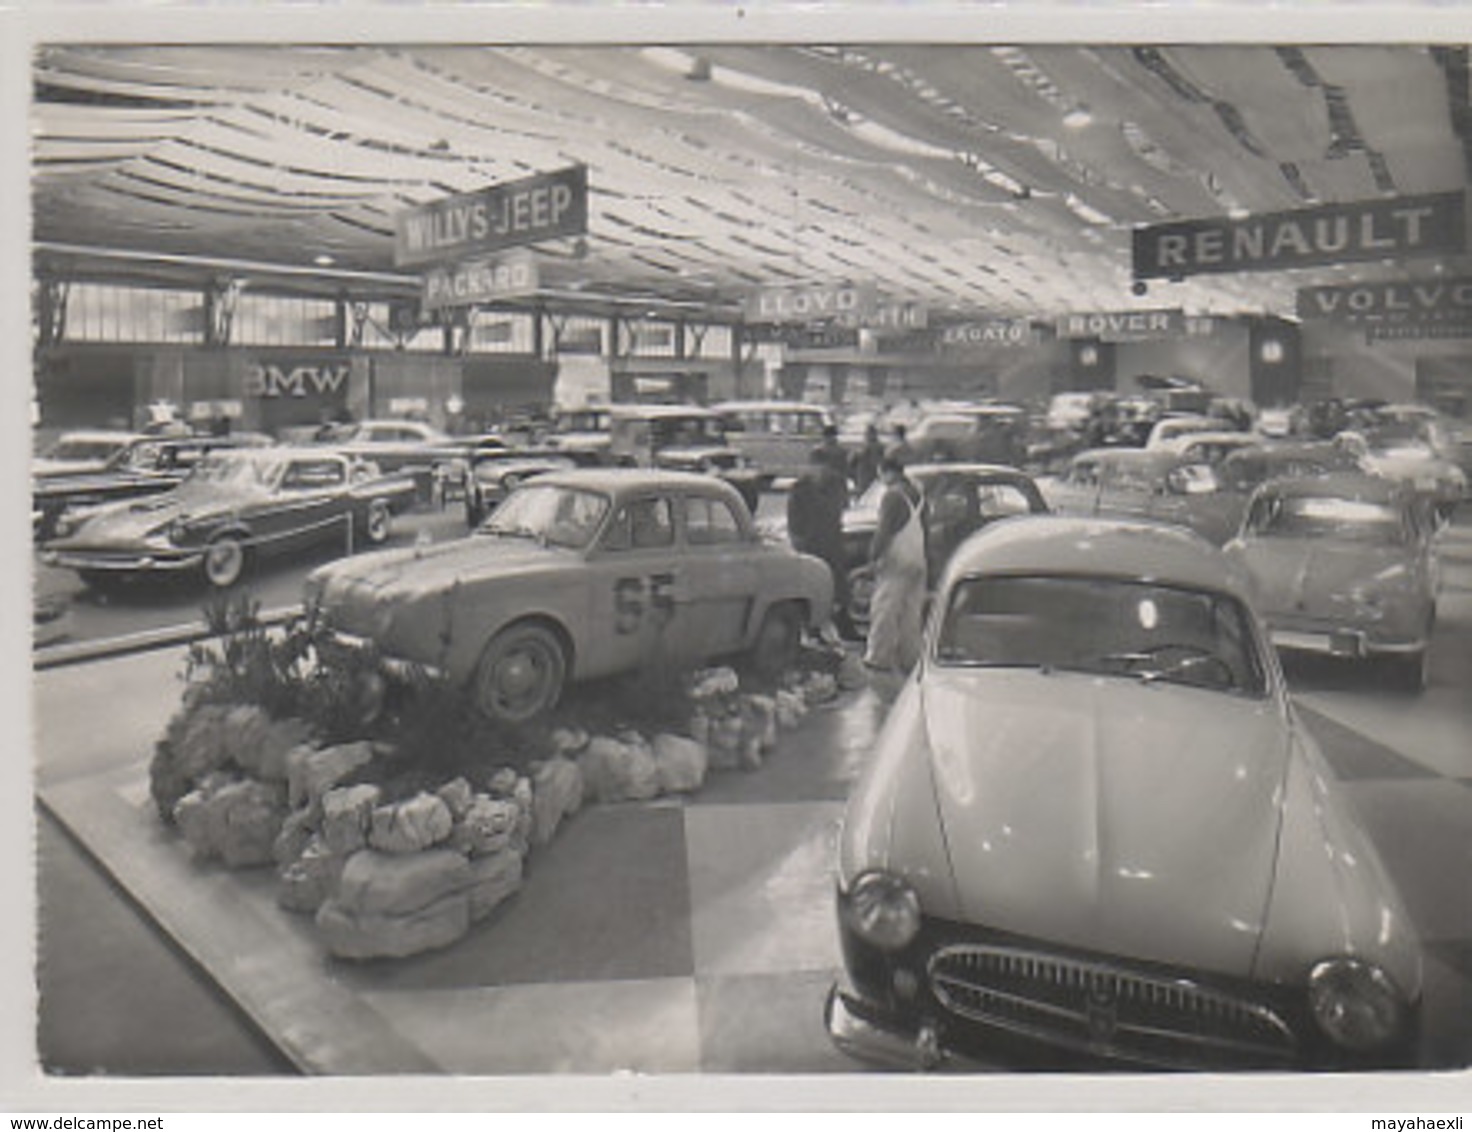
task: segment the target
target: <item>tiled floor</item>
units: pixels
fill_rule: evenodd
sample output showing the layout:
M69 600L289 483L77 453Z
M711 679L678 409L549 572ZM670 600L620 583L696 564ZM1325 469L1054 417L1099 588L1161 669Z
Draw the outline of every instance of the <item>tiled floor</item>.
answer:
M123 663L108 679L130 696L104 699L111 718L92 718L84 728L68 712L98 674L61 669L37 677L41 801L304 1071L340 1074L406 1071L480 1075L635 1072L725 1074L828 1074L861 1070L834 1050L822 1030L821 1003L837 964L831 889L832 844L842 799L864 759L886 705L869 690L809 717L757 772L716 772L694 800L586 808L530 860L525 888L449 949L396 962L348 963L325 958L307 922L274 908L268 877L244 878L192 866L153 821L144 785L147 752L177 688L166 678L177 658L145 657ZM1303 715L1368 825L1426 943L1427 1064L1462 1068L1472 1063L1472 724L1466 691L1472 687L1472 601L1461 595L1444 609L1434 686L1419 698L1380 689L1372 677L1311 665L1293 671ZM43 1037L54 1044L68 1039L65 997L42 998ZM77 943L42 932L42 958ZM129 973L97 971L92 978L129 978Z

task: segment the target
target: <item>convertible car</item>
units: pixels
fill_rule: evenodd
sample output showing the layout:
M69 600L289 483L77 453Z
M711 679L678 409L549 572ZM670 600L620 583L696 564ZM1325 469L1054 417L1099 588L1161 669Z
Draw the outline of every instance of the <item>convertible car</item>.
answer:
M1254 493L1241 534L1224 549L1250 575L1255 602L1279 648L1391 661L1403 686L1419 691L1427 680L1427 650L1435 620L1439 572L1435 546L1436 526L1431 503L1410 485L1363 473L1338 473L1330 476L1272 481Z
M774 671L791 655L803 627L820 628L832 609L832 583L826 564L759 537L736 489L711 475L636 469L584 469L544 474L517 488L469 538L427 547L385 552L319 567L306 581L305 605L325 628L347 642L374 646L394 670L409 665L436 672L469 689L481 714L493 719L527 721L555 705L566 682L634 670L657 654L688 661L748 653L759 668Z
M336 539L348 548L383 543L391 532L391 515L414 496L414 484L408 477L382 477L374 466L320 449L271 447L210 454L198 463L186 480L172 490L135 501L126 500L60 517L57 538L44 545L43 562L75 570L90 586L104 588L129 578L199 571L212 587L229 587L240 580L255 560Z
M836 906L845 975L827 997L826 1026L838 1046L861 1058L909 1067L1106 1066L1206 1069L1393 1066L1414 1061L1422 990L1421 946L1381 859L1288 696L1275 653L1225 555L1191 533L1148 522L1043 516L997 523L963 543L947 569L927 630L922 659L893 706L846 808L839 838Z

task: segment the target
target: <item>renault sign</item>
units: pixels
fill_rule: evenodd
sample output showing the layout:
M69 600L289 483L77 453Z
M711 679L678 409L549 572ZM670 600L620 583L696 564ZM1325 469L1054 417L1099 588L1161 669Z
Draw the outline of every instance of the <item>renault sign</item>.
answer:
M1328 264L1463 253L1466 249L1466 193L1457 192L1372 200L1230 219L1191 220L1137 228L1133 236L1133 271L1136 279L1177 278L1198 274L1272 270Z

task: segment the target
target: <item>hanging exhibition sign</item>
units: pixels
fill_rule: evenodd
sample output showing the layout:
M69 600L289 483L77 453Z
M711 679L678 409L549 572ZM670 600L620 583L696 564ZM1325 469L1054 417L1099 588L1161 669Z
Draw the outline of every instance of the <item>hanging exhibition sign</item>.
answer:
M529 252L519 251L500 257L446 267L432 268L423 275L421 305L427 311L449 306L463 306L527 296L535 293L539 286L539 274L535 260Z
M1115 342L1141 341L1171 337L1183 337L1186 333L1186 317L1181 309L1153 309L1124 311L1076 313L1059 317L1057 324L1057 333L1060 338L1096 338L1102 341Z
M1466 201L1464 191L1337 204L1247 217L1183 221L1137 228L1133 234L1133 271L1135 279L1176 278L1199 274L1270 270L1327 264L1462 253L1466 248Z
M1350 285L1303 288L1297 292L1297 314L1302 319L1320 319L1351 323L1394 321L1423 323L1472 321L1472 277L1367 283Z
M400 267L454 261L551 239L586 234L588 215L587 166L577 165L564 169L453 196L402 212L395 216L395 265Z
M996 319L958 324L946 327L939 333L939 343L942 349L964 349L982 347L1024 347L1036 344L1038 336L1030 320L1025 319Z
M909 303L882 302L866 313L843 313L836 319L841 326L879 331L906 332L926 328L928 324L928 310L924 307Z
M839 320L854 326L865 325L861 320L872 316L878 304L876 286L872 283L826 287L763 288L748 294L743 301L743 312L747 321L758 323L802 323Z

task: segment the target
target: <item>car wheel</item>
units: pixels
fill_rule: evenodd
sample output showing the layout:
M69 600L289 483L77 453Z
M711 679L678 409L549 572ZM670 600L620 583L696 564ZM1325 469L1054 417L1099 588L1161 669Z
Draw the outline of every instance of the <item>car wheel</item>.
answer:
M799 644L801 627L797 611L789 604L777 604L766 611L749 654L749 664L756 675L767 678L776 678L794 662Z
M525 722L552 708L559 699L566 675L567 661L563 645L555 633L542 625L528 623L507 627L492 638L482 654L473 679L473 696L478 711L488 719L512 722Z
M856 637L862 637L867 635L875 582L872 570L868 565L854 567L849 573L848 618Z
M366 511L365 534L367 542L373 545L380 545L387 541L391 533L392 524L390 508L385 500L373 500Z
M244 542L236 535L221 535L212 540L206 548L203 563L205 578L213 588L227 588L236 584L244 575L247 565L247 551Z

